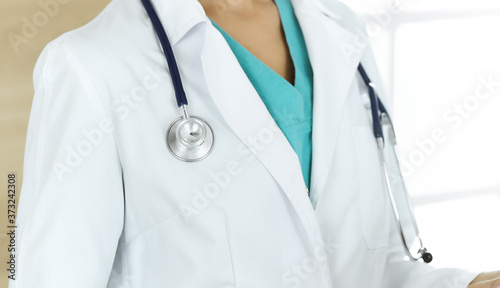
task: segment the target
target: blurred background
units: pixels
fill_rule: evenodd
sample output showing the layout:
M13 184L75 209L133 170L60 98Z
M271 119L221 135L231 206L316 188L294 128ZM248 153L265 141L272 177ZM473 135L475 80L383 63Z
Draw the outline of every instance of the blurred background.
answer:
M435 257L432 265L440 267L452 266L480 270L500 270L500 42L498 32L500 25L500 1L493 0L344 0L344 2L366 18L368 37L372 43L388 95L394 109L393 117L399 139L404 174L416 208L416 214L424 241ZM7 266L3 259L8 259L7 216L7 174L16 173L16 200L21 191L23 159L26 132L33 93L32 74L36 59L45 45L66 31L72 30L90 21L108 4L109 0L1 0L0 5L0 178L0 216L0 266L0 287L7 287Z

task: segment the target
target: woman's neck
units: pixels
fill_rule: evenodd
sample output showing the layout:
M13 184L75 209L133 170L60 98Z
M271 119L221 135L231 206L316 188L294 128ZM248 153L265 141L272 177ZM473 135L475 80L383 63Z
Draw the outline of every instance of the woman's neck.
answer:
M259 9L263 6L268 5L274 2L273 0L198 0L205 10L209 15L209 12L215 12L219 14L225 11L242 12L251 12L255 10ZM216 10L218 11L211 11Z

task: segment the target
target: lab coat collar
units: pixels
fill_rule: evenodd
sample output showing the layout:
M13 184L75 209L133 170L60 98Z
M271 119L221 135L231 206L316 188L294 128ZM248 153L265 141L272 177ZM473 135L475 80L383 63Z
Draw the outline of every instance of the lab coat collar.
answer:
M304 227L315 250L324 249L315 245L322 240L321 231L310 199L308 198L297 155L275 122L238 62L224 38L210 23L205 31L205 39L201 57L203 66L206 84L210 95L225 121L230 128L249 149L269 172L288 198ZM329 172L337 138L344 103L362 53L362 48L357 54L346 57L343 47L352 45L358 36L340 25L338 21L342 20L337 14L303 0L292 0L296 14L304 34L314 74L313 145L312 192L324 190L324 183ZM265 149L257 149L251 144L262 135L268 135L272 130L273 140L262 143ZM330 279L328 269L324 269L326 277L325 287L330 287ZM214 57L214 55L224 55L224 57Z
M311 251L319 251L325 253L321 242L322 238L320 228L308 196L297 155L275 122L252 84L247 77L226 41L216 28L210 24L205 31L205 41L201 56L205 79L209 93L221 115L229 127L254 155L268 171L288 199L306 231L311 247ZM322 267L325 274L323 288L331 287L330 282L329 269L323 260ZM223 57L214 57L214 55L223 55Z
M303 31L314 75L313 114L313 130L312 134L313 150L311 176L311 201L315 208L320 195L326 190L325 183L330 171L338 137L344 104L362 56L366 43L358 34L364 30L363 23L359 18L348 16L355 16L345 5L337 1L328 1L328 8L318 0L303 1L299 0L291 0L294 5L296 15Z
M196 0L152 0L152 3L157 12L170 41L171 45L173 46L194 26L199 23L208 21L208 18L201 4ZM137 2L141 0L133 0Z
M171 45L174 46L192 27L201 22L205 22L209 20L201 4L196 0L151 0L153 5L159 16L162 22L170 41ZM323 13L333 19L340 21L342 18L339 14L334 11L338 9L330 9L322 4L321 0L290 0L295 7L302 5L312 4ZM338 2L333 0L329 5L335 7ZM132 0L136 2L141 0Z

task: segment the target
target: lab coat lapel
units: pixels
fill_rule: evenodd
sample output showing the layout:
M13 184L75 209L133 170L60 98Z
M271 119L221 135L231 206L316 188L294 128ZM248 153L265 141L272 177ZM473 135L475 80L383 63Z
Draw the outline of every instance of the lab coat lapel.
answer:
M364 49L360 43L360 37L356 34L349 31L347 29L317 8L312 6L311 2L300 0L291 0L304 35L314 75L313 118L313 150L311 180L311 197L314 207L321 192L325 190L324 184L330 169L339 133L340 123L345 101L352 83ZM338 7L341 12L343 7ZM331 5L335 6L335 0ZM339 19L342 17L333 15Z
M201 57L207 87L212 98L221 115L229 127L248 148L269 172L286 195L301 221L313 246L316 246L321 238L319 226L313 209L307 194L306 187L304 182L298 157L281 131L278 127L251 83L242 69L227 43L220 33L208 21L204 45ZM259 145L255 145L255 141L260 141ZM271 133L273 140L268 140Z

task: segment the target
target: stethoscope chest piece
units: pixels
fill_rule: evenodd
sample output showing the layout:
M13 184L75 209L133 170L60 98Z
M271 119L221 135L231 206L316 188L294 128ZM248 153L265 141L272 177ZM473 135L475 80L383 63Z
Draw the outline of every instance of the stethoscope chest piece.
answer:
M175 120L170 126L167 132L167 145L170 151L177 159L188 162L193 162L201 160L208 156L213 148L214 140L214 135L212 129L205 120L194 116L186 117L181 117Z

